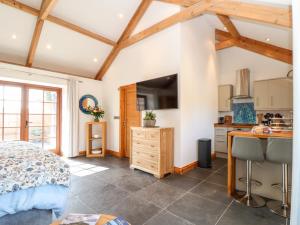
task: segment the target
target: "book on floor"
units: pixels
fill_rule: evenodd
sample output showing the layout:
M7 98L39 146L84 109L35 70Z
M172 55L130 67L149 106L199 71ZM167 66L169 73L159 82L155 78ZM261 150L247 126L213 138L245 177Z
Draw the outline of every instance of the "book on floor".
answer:
M101 215L97 214L70 214L59 224L62 225L96 225Z

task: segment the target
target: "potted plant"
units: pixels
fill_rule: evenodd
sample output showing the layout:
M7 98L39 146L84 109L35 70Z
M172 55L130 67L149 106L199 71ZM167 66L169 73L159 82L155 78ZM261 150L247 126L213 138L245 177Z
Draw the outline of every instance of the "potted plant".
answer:
M144 127L155 127L156 121L156 114L152 112L154 111L148 111L147 113L147 110L144 118L144 120L143 118Z
M93 117L94 115L94 122L99 122L99 119L103 119L104 115L104 110L103 110L97 106L93 107L90 107L89 105L88 110Z

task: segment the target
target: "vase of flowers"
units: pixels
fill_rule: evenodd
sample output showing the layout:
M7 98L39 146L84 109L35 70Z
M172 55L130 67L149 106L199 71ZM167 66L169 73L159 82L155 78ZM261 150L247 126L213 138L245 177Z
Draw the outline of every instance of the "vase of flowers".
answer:
M88 107L88 110L93 117L94 117L94 122L99 122L100 119L103 119L104 115L104 110L103 110L99 107L97 105L94 107Z
M150 112L146 112L145 117L143 119L143 126L146 127L155 127L156 121L156 115L157 114L153 113L153 111L148 111Z

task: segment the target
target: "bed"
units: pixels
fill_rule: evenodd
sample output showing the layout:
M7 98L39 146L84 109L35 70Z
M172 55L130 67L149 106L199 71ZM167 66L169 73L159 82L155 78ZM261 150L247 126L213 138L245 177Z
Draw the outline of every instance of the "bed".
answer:
M48 210L52 210L53 216L58 218L62 215L68 195L70 182L70 171L69 167L60 157L33 144L21 141L16 141L12 142L0 142L0 218L8 214L13 214L21 211L25 211L33 209Z

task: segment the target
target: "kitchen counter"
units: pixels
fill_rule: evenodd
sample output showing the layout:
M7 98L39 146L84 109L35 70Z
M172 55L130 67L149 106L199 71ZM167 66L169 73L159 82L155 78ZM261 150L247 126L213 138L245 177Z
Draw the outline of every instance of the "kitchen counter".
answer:
M233 139L235 136L244 137L255 137L259 138L266 139L270 137L287 138L293 138L293 132L291 131L286 131L274 132L271 134L255 134L251 132L247 131L233 131L228 133L228 178L227 187L228 193L229 195L233 195L235 194L236 184L236 160L232 155L232 147ZM278 174L278 177L280 177L280 174Z
M250 128L250 129L255 126L257 125L253 124L234 124L236 123L230 124L222 124L216 123L215 122L214 127L218 127L233 128Z

